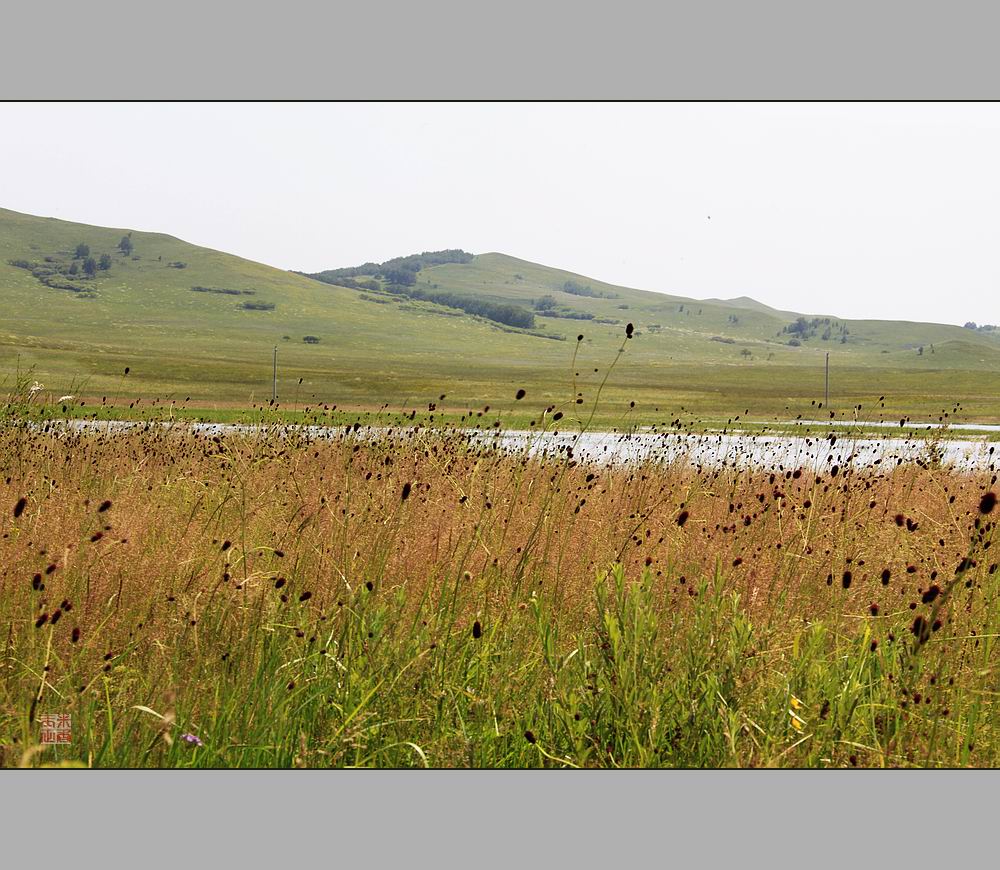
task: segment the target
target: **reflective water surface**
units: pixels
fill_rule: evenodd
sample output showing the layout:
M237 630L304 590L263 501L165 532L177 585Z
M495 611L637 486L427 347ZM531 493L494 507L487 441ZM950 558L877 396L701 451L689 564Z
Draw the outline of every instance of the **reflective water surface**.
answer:
M224 435L295 437L312 439L445 438L460 438L475 446L512 451L526 450L533 455L570 455L578 461L605 464L649 461L663 463L682 462L701 467L725 466L781 470L806 467L818 472L834 468L874 466L907 462L939 464L961 470L987 469L995 464L997 443L979 439L938 438L934 435L903 437L852 436L837 432L803 435L733 432L697 434L680 431L662 433L646 431L626 434L602 432L536 432L516 430L479 430L375 427L371 426L258 426L247 424L196 423L150 423L123 421L53 421L33 427L40 431L59 432L90 431L108 433L161 428L207 436Z

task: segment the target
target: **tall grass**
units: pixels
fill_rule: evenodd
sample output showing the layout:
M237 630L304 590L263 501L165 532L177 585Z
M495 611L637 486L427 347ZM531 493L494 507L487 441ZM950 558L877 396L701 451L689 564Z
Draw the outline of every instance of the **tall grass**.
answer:
M1000 622L994 543L993 470L962 474L932 463L897 462L890 454L877 467L836 469L809 459L771 473L737 461L705 468L682 462L582 463L573 449L543 451L540 439L510 451L452 429L345 427L334 439L316 439L299 430L217 435L184 428L46 432L26 424L22 398L11 395L0 419L0 764L153 767L327 767L984 766L999 761L994 650ZM538 409L536 431L552 432L576 417L585 429L592 405L578 402ZM71 713L74 741L65 747L39 744L40 715Z

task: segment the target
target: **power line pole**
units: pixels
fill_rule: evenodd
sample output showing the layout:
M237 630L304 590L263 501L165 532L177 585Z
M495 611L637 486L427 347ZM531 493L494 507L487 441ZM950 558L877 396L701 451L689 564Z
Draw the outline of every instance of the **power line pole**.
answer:
M825 389L825 407L829 408L829 361L830 355L828 351L826 354Z
M276 345L273 350L273 360L272 383L272 403L276 403L276 369L277 349Z

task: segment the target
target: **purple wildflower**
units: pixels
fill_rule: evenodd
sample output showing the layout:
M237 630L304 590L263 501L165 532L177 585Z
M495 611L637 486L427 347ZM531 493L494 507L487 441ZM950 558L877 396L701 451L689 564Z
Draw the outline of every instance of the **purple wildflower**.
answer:
M202 747L204 744L200 738L193 734L189 733L184 733L180 739L191 746L198 747Z

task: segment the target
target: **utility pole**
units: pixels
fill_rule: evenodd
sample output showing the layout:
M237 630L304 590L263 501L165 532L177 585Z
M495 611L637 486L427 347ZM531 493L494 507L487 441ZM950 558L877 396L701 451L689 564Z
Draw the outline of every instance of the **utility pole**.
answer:
M276 369L277 349L276 345L273 350L272 392L272 403L276 403Z
M825 383L825 407L829 408L829 360L830 356L829 352L826 352L826 360Z

